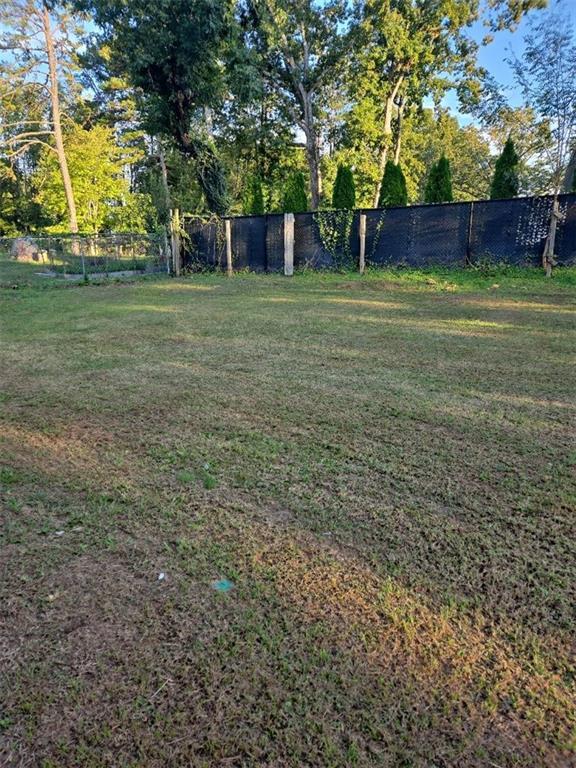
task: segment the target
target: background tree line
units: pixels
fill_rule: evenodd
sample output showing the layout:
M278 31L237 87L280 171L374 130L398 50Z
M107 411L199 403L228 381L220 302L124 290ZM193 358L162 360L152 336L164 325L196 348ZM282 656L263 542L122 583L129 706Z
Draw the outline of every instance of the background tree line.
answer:
M78 0L57 6L42 0L5 0L0 15L0 235L31 231L145 231L164 225L173 207L189 213L254 213L463 200L560 191L574 188L576 133L576 51L571 28L559 16L563 9L542 10L546 0L314 0ZM532 19L522 60L513 62L524 105L512 108L498 86L477 63L478 44L470 35L470 26L481 18L489 31L514 28L527 11ZM455 91L470 122L463 124L441 104L447 91Z

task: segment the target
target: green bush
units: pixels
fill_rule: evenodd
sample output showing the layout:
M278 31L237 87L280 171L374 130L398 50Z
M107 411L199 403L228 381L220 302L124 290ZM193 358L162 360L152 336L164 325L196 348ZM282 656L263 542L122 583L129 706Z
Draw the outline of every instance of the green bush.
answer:
M261 180L259 176L251 176L248 182L243 207L244 213L248 215L263 215L265 212L264 198Z
M386 164L384 172L380 191L378 207L406 206L408 202L407 189L404 175L400 166L389 160Z
M355 188L353 176L351 169L345 165L339 164L338 167L332 195L332 207L337 210L348 209L353 209L355 206Z
M425 202L430 203L452 202L453 198L450 163L448 159L443 154L438 162L431 167L425 190Z
M496 161L494 175L492 182L490 193L490 199L499 199L512 198L517 196L519 191L519 179L518 170L519 158L514 146L513 140L509 137L506 142L501 154Z
M306 191L306 186L304 176L302 172L296 172L289 177L286 186L283 201L283 210L287 213L296 213L303 212L308 210L308 201Z

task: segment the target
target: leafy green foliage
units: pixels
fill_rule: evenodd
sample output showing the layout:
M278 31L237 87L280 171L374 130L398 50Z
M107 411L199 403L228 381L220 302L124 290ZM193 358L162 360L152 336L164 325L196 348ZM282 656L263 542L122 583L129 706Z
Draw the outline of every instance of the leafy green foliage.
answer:
M490 192L490 198L495 199L512 198L517 196L519 191L519 177L518 172L519 158L514 145L512 138L508 137L501 154L497 160L495 166L495 170Z
M227 0L146 0L123 2L119 0L78 0L77 7L91 12L96 23L104 30L100 38L101 47L100 65L107 76L114 75L124 77L143 94L143 107L150 130L170 136L184 155L195 159L197 176L210 210L222 214L227 211L229 204L225 173L213 142L197 119L198 111L219 103L225 86L222 59L231 34L231 3Z
M426 186L425 193L425 202L430 203L452 202L453 198L450 163L449 160L443 155L431 169Z
M399 164L397 165L389 160L386 164L381 186L378 207L406 206L408 202L408 197L405 177Z
M258 52L258 61L262 78L270 84L279 102L280 118L297 126L304 134L311 202L314 209L319 207L322 182L320 164L320 131L330 112L329 96L333 87L339 80L346 61L346 52L349 42L347 35L337 31L345 28L348 9L346 0L329 0L319 3L314 0L249 0L250 18Z
M108 228L121 230L144 231L151 225L146 219L146 212L150 213L150 199L142 196L133 199L124 176L124 168L127 158L115 142L112 129L100 125L87 130L75 124L66 136L68 163L75 194L79 227L82 232L92 233ZM66 230L67 211L57 159L52 151L46 150L41 157L36 179L39 190L37 201L51 221L51 229L58 231Z
M248 182L243 208L245 214L254 215L263 215L265 212L264 198L261 180L259 176L252 176Z
M302 172L295 172L289 178L286 185L283 202L283 211L287 213L296 213L308 211L308 201L306 191L306 183Z
M332 194L332 207L336 209L353 209L355 206L355 188L353 175L351 170L348 166L340 164L338 168Z

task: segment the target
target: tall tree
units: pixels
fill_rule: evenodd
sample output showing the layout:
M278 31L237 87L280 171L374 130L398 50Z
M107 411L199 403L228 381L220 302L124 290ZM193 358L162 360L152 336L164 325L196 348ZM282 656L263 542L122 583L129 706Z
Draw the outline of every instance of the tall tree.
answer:
M346 19L347 8L345 0L331 0L321 3L316 0L249 0L256 38L266 78L281 96L287 115L304 135L306 156L309 171L311 204L313 209L319 208L322 191L322 180L320 162L321 134L321 118L327 92L344 64L343 49L345 38L340 31Z
M283 206L283 211L287 213L298 213L308 211L308 202L306 192L306 187L304 177L301 172L296 172L290 176L286 184Z
M519 191L519 179L518 172L519 158L511 137L508 137L501 154L496 161L494 174L491 187L490 194L490 199L497 199L512 198L517 196Z
M572 154L566 170L564 181L564 192L576 192L576 147L572 153Z
M444 154L432 168L429 175L425 191L425 202L430 203L436 203L451 202L453 198L450 163L446 157Z
M56 155L68 213L68 228L71 233L78 233L78 225L75 198L69 171L62 126L61 89L62 78L67 77L68 87L71 80L71 61L74 56L73 24L66 13L49 10L49 5L41 0L8 0L2 7L0 15L0 49L6 54L0 65L3 97L12 100L25 93L24 101L28 101L31 94L37 101L34 117L29 113L21 114L12 127L17 128L3 137L10 158L15 159L28 152L31 148L41 146Z
M550 191L555 195L549 231L542 257L542 261L546 274L550 277L555 262L554 253L556 230L560 215L557 197L561 190L576 142L576 81L573 76L576 69L576 45L572 27L565 15L557 11L550 11L531 24L525 38L525 48L521 59L515 58L513 62L516 78L522 90L525 101L546 124L550 132L551 141L544 149L550 172Z
M254 174L248 181L244 203L244 213L251 215L263 215L265 212L265 206L261 178Z
M378 159L378 172L373 197L373 205L377 204L383 173L393 147L394 121L399 119L398 136L402 126L402 119L408 101L419 102L425 94L432 93L437 97L450 86L449 75L454 72L468 73L473 69L476 45L464 35L464 30L476 18L475 3L467 0L366 0L362 7L362 16L356 31L356 48L360 51L354 73L353 90L357 100L356 109L360 123L372 125L371 145ZM400 142L396 141L395 159L400 160Z
M67 136L67 154L72 183L75 190L79 226L83 232L94 233L122 221L122 209L128 208L135 198L130 192L124 171L128 157L116 143L112 129L102 125L97 125L89 130L76 126L69 130ZM37 201L51 221L52 230L62 231L66 212L66 203L61 193L58 164L55 154L44 149L37 172L38 182ZM138 229L143 228L149 200L140 194L137 199L143 214Z
M549 11L532 21L525 36L525 48L521 58L514 58L512 62L516 78L524 97L525 103L543 122L549 131L550 141L541 149L549 167L549 191L557 195L561 189L566 171L576 140L576 80L573 75L576 70L576 46L573 28L564 14L559 11Z
M170 136L184 156L195 160L197 177L210 210L222 214L228 210L229 202L225 173L205 119L205 110L220 103L226 86L223 62L235 42L231 0L77 0L76 6L91 12L101 31L96 37L95 46L100 52L100 74L107 77L115 75L123 77L142 94L142 107L152 133Z
M353 175L351 170L347 165L340 164L338 167L332 195L332 207L338 210L345 209L353 209L355 205L355 188Z
M406 206L408 201L407 187L405 178L400 166L396 164L391 160L388 160L386 164L379 195L378 207L383 207Z

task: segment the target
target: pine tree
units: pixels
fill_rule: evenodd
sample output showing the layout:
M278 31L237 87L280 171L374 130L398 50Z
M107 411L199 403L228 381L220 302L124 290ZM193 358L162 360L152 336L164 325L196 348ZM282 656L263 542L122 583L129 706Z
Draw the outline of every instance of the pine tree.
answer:
M425 202L430 203L452 202L453 198L450 164L446 157L442 155L438 162L432 166L425 189Z
M261 180L259 176L251 176L250 180L249 180L243 207L244 213L248 215L262 215L265 213L264 198Z
M408 201L407 189L404 175L400 166L389 160L386 164L381 186L378 207L383 207L406 206Z
M351 169L345 165L339 164L338 167L332 195L332 207L337 210L344 209L353 209L355 205L355 188L353 176Z
M490 192L490 199L499 199L512 198L518 196L519 186L519 181L518 170L519 158L517 154L511 137L508 137L501 154L496 161L494 174Z
M300 213L308 210L308 201L306 193L306 186L304 176L302 172L299 171L292 174L287 183L284 195L283 206L284 213Z

